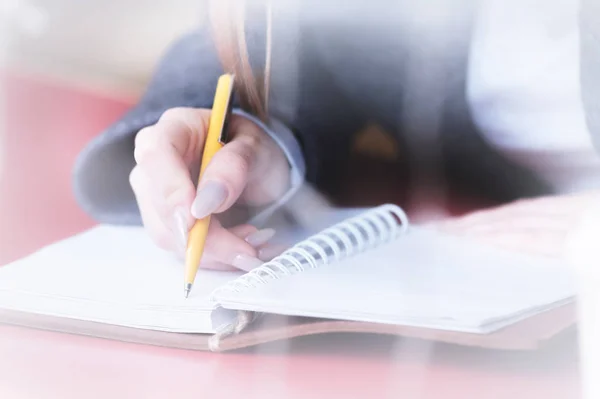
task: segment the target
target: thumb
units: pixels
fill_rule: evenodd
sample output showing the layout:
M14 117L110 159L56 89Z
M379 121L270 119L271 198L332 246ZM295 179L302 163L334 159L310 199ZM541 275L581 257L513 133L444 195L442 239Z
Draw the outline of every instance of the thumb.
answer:
M221 150L216 153L204 172L198 187L196 196L191 210L194 217L200 219L214 213L221 213L232 207L244 191L250 176L250 172L254 165L260 145L260 138L249 131L242 134L238 134L231 143L226 144Z

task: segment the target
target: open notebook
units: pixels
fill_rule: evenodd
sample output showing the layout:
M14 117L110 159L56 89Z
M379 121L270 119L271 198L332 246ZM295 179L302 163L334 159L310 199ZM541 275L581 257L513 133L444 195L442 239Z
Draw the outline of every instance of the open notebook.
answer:
M293 245L280 256L249 273L224 272L201 270L189 299L182 297L182 262L154 246L141 228L100 226L50 246L0 269L0 321L50 329L163 345L219 350L229 346L220 343L250 333L251 337L229 347L244 346L264 340L288 336L331 331L364 331L419 335L426 331L462 342L461 337L494 336L511 326L527 325L530 330L512 335L530 335L533 340L550 335L573 322L565 313L553 320L546 315L573 301L574 289L569 272L561 263L511 253L480 246L465 240L441 235L421 227L410 226L402 209L392 205L384 205L346 219ZM278 332L260 330L265 325L265 318L288 316ZM541 320L522 324L523 320Z

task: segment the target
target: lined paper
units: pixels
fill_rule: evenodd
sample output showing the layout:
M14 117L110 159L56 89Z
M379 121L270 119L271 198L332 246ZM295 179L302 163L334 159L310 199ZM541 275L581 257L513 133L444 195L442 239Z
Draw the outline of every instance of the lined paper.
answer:
M205 333L213 332L210 313L214 306L208 296L217 287L240 275L242 273L199 270L194 288L187 301L183 295L183 263L153 244L141 227L99 226L90 230L47 247L21 260L0 268L0 307L8 309L141 328L147 328L168 331Z

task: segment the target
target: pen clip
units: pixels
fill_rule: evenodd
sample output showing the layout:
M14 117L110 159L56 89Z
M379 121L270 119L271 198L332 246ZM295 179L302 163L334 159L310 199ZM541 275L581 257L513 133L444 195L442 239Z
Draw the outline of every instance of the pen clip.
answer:
M224 119L223 124L219 138L219 142L223 145L227 144L230 140L229 127L229 122L232 114L234 91L234 75L231 75L230 86L229 88L227 110Z

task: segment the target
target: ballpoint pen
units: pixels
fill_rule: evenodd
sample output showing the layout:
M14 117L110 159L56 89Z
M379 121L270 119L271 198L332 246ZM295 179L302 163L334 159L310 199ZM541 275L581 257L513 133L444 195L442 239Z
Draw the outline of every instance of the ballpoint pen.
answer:
M226 144L227 140L228 121L230 117L233 100L233 88L234 76L230 74L223 74L218 80L205 143L198 180L199 185L201 181L206 168L215 154ZM196 220L189 233L186 252L184 283L185 297L188 297L192 289L203 253L210 223L211 215L207 215L206 217Z

